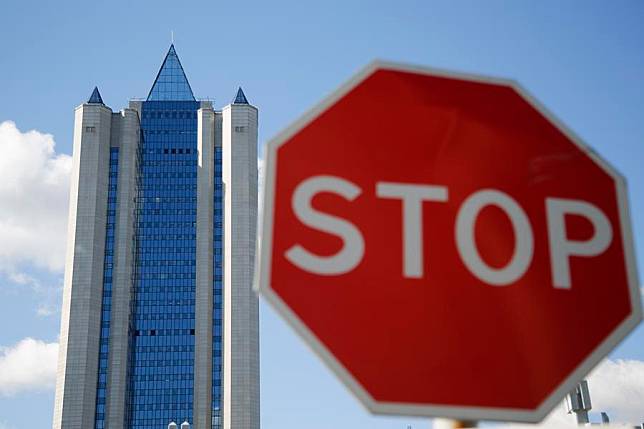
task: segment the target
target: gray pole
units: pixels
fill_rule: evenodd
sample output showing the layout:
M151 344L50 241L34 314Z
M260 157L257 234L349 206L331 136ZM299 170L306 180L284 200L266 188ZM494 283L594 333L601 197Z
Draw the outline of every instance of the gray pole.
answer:
M573 391L570 392L566 397L566 403L568 414L572 413L576 414L577 423L580 425L585 425L589 424L589 418L588 413L592 408L587 381L586 380L582 380Z

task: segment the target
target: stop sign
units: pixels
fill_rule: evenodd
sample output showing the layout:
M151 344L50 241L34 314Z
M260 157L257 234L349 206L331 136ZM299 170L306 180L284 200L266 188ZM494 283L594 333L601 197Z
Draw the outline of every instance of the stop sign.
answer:
M514 82L375 62L369 66L273 140L266 147L265 190L258 286L265 297L351 390L372 412L534 422L541 420L642 318L624 178Z

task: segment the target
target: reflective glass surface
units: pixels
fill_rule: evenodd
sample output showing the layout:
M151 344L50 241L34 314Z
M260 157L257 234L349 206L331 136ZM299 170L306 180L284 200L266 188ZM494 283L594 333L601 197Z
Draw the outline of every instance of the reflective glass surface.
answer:
M118 164L119 150L117 146L110 148L107 214L104 265L101 319L101 327L99 343L99 358L97 392L95 422L95 429L103 429L105 425L105 412L107 381L109 338L111 315L113 260L115 223L117 200Z
M197 111L199 103L194 101L147 101L142 104L141 120L142 136L137 203L137 245L136 270L132 316L132 344L130 352L130 365L127 428L132 429L152 429L165 428L170 421L193 421L194 346L197 182Z
M222 170L222 147L215 147L214 182L214 223L213 227L214 239L213 261L214 265L213 294L213 355L212 406L212 429L221 429L222 425L221 414L223 392L222 391L222 318L223 295L222 293L223 281L223 193Z
M192 91L173 45L172 45L169 50L147 98L148 101L194 101L195 99Z
M234 104L249 104L247 99L241 87L239 87L236 95L234 100L233 101Z
M165 429L170 421L193 423L195 316L197 177L197 113L200 103L195 100L173 46L171 46L148 97L141 107L141 139L136 161L137 183L132 294L129 323L127 385L124 425L129 429ZM213 286L212 429L221 429L222 385L223 186L222 181L222 152L219 146L215 151L214 167ZM95 429L106 429L106 400L109 396L107 380L112 288L112 279L117 180L119 156L118 148L112 148L110 156L108 205L105 244L105 258ZM95 101L101 99L97 88L91 98Z
M88 103L93 104L104 104L101 96L99 91L97 87L95 87L89 99L88 98Z

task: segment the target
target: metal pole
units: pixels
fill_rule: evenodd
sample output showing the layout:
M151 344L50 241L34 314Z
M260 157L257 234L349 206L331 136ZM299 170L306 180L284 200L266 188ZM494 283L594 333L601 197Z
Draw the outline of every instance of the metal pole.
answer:
M438 419L434 419L433 424L433 429L455 429L472 428L476 428L479 423L475 420L460 420L439 418Z
M575 413L578 425L589 425L589 418L588 413L592 408L587 380L582 380L573 391L570 392L566 397L566 403L568 414Z

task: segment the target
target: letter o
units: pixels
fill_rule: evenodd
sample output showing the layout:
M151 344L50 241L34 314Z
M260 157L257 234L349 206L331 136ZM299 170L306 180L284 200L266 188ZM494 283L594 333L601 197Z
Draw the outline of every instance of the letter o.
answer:
M506 193L492 189L484 189L474 193L463 202L457 216L455 230L457 249L465 265L471 273L482 281L494 286L507 286L522 277L528 268L532 260L534 249L534 241L532 231L528 217L516 201ZM481 257L475 242L475 229L477 217L482 209L490 204L499 207L508 216L513 228L515 240L514 252L509 262L501 268L490 267Z

